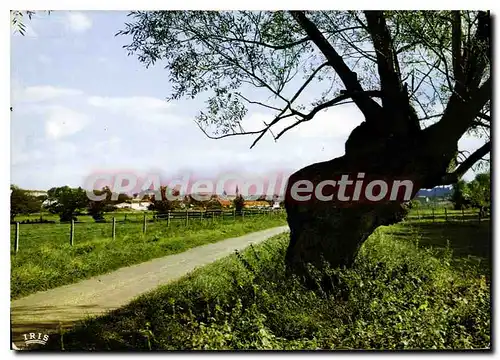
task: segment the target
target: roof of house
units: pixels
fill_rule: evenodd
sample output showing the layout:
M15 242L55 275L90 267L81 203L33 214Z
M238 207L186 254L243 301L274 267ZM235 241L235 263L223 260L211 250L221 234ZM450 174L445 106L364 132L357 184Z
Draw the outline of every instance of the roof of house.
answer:
M218 199L217 200L221 206L229 206L233 203L232 202L228 200Z
M247 206L270 206L268 202L266 201L245 201L244 205Z

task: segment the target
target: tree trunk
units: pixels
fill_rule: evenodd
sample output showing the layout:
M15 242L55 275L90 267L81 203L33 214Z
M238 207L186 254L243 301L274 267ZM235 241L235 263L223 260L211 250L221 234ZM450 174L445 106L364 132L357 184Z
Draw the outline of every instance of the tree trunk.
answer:
M304 202L297 201L291 195L291 188L295 182L306 179L312 182L315 186L322 181L339 179L342 174L350 175L351 180L359 173L366 173L365 181L372 179L384 179L390 184L393 179L408 179L414 182L410 198L414 198L419 189L436 181L444 174L454 156L454 145L436 146L432 139L435 135L424 131L415 132L410 136L395 136L391 134L383 134L364 122L352 132L346 144L346 154L342 157L308 166L296 172L289 178L285 199L287 218L291 233L286 258L288 269L309 281L311 277L308 264L321 271L327 265L334 268L352 265L358 251L363 243L377 227L396 223L402 220L407 212L407 204L400 200L375 203L349 201L345 202L312 200Z
M288 215L287 219L290 229L290 242L286 256L287 265L297 274L304 276L309 274L306 264L310 264L320 270L327 264L333 267L351 266L360 247L367 238L378 226L393 224L403 219L407 212L406 206L398 202L375 204L361 203L357 204L351 203L340 207L338 203L332 202L313 201L301 204L290 199L287 191L287 200L285 204ZM340 158L327 163L315 164L314 169L323 168L330 169L333 164L339 162ZM315 178L314 184L333 178Z

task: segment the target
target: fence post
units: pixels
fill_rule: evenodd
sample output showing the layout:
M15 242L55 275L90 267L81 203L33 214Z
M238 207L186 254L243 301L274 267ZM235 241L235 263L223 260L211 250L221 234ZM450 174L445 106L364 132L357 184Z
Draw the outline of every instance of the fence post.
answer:
M143 234L147 233L146 232L146 214L144 214L143 221Z
M465 220L464 210L462 207L462 222L466 221Z
M432 218L434 224L435 221L435 210L433 206L432 211Z
M124 217L124 222L128 221L127 220L127 214L125 214Z
M112 219L112 239L115 240L116 230L116 220L114 216Z
M212 211L212 223L214 223L214 215L215 211Z
M447 208L443 209L445 210L445 221L447 222L448 221L447 212Z
M234 207L233 212L233 220L235 220L236 216L236 210Z
M242 220L244 220L245 213L243 209L242 212Z
M71 220L70 231L70 246L73 246L74 242L74 219Z
M186 228L189 224L189 215L188 210L186 210L186 215L185 224Z
M418 220L420 220L420 216L418 206L417 208L417 216Z
M481 223L481 209L479 209L478 216L478 222Z
M171 214L170 216L170 211L168 211L167 218L167 227L171 226L170 225L170 218Z
M15 236L14 249L16 254L18 253L19 249L19 222L16 222L15 231Z
M200 219L202 222L203 218L203 212L201 209L200 214Z

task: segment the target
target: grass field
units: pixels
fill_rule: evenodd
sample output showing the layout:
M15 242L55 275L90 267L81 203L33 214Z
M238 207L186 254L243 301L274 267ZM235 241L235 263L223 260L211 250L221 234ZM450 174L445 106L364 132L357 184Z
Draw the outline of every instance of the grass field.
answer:
M142 235L142 223L116 223L116 239L112 241L112 227L110 223L79 223L75 225L74 246L69 245L69 224L38 224L20 225L19 252L16 254L11 250L11 298L15 299L36 292L75 282L79 280L106 273L119 268L167 255L181 252L193 247L276 226L284 225L286 223L284 214L274 214L270 215L257 215L244 219L240 218L218 219L190 220L188 228L183 221L173 221L168 228L165 221L148 223L146 235ZM14 226L11 226L11 249L14 242Z
M104 214L105 221L111 221L114 216L118 221L123 221L126 217L127 221L138 222L142 221L144 214L147 214L148 218L152 218L154 212L146 211L123 211L123 210ZM47 213L34 213L36 214L23 215L19 215L15 217L15 222L20 222L28 220L31 221L36 221L40 219L57 222L59 222L59 216L55 214ZM93 223L95 222L92 216L85 214L77 216L79 222L88 222Z
M274 349L476 349L490 347L490 221L479 223L407 222L402 224L379 228L362 247L352 270L332 270L340 280L339 292L308 291L295 279L285 275L284 257L289 236L282 234L244 252L223 259L196 271L178 281L139 298L127 306L106 316L85 321L71 331L53 338L43 349L96 350Z
M104 214L104 218L106 222L111 222L114 217L117 222L133 222L142 223L145 214L148 221L153 220L155 213L154 211L138 211L127 209L123 209L110 212ZM25 222L23 221L37 222L41 219L47 221L59 223L59 215L44 212L42 213L38 213L16 216L14 222ZM268 214L268 210L261 210L253 208L248 208L243 211L247 217L262 214ZM77 223L95 223L95 221L90 214L77 215ZM222 209L218 211L224 212L224 218L228 218L232 217L233 209ZM197 217L200 212L204 212L204 210L189 210L190 217ZM177 216L185 214L185 210L173 210L172 213L177 213ZM216 213L216 217L220 217L221 215ZM208 215L210 215L210 210L207 209ZM273 213L280 212L278 211L270 211Z

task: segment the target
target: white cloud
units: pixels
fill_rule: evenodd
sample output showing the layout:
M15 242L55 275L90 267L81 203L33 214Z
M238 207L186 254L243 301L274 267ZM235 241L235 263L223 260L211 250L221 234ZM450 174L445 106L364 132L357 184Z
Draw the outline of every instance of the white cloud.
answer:
M100 142L97 142L93 147L90 153L97 154L101 154L106 156L112 154L114 154L120 150L121 142L122 144L122 139L117 136L112 136L108 139Z
M356 106L350 104L332 108L327 111L320 112L310 121L299 125L292 130L290 130L301 137L314 138L319 138L342 139L347 140L347 138L354 128L358 126L364 119L361 113Z
M135 110L145 109L160 110L164 110L169 108L170 104L163 100L151 97L138 96L132 97L107 97L91 96L88 101L92 105L98 107L102 107L107 108L115 112L121 112L125 108Z
M42 151L41 151L37 149L36 150L30 151L23 151L19 150L11 152L11 165L14 166L19 165L25 163L36 161L43 159L44 155Z
M70 135L74 134L82 130L90 121L89 117L86 115L62 106L51 106L47 108L47 116L45 124L45 133L47 138L55 140Z
M178 116L171 114L171 105L164 100L152 97L139 96L127 97L106 97L92 96L88 98L88 103L95 107L105 109L113 114L118 114L142 121L146 121L160 125L171 125L174 123L179 124L180 120Z
M68 28L72 31L78 33L82 33L86 31L92 27L92 22L90 18L86 15L80 12L69 12L66 18L66 23Z
M49 64L52 63L52 59L48 56L43 54L40 54L38 57L38 61L41 63L45 64Z
M324 139L325 138L339 140L346 140L351 131L364 120L363 116L356 106L352 105L345 105L332 108L328 111L323 111L316 114L312 120L302 123L287 131L281 138L292 136L299 140L302 138ZM242 125L246 132L262 130L265 127L264 122L268 124L274 119L274 115L261 113L252 113L243 120ZM299 119L292 117L280 120L272 129L274 135L278 134L287 127L295 123Z
M15 100L26 102L42 102L59 98L69 96L82 95L83 91L76 89L55 87L48 85L43 86L33 86L25 88L20 93L14 94L20 98Z
M53 159L57 161L66 161L72 159L76 155L78 150L76 145L70 142L64 141L56 141L50 146L48 155Z

